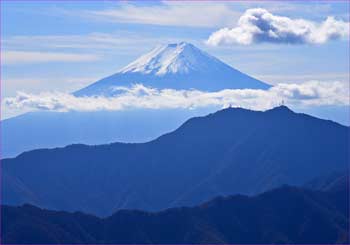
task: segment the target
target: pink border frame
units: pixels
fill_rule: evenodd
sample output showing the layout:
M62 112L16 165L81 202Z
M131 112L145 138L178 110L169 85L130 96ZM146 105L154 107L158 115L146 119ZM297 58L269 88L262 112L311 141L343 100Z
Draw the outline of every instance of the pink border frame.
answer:
M167 0L165 1L178 2L258 2L315 2L324 3L331 2L335 3L338 2L348 2L348 13L350 17L350 0L286 0L224 0ZM1 53L2 41L1 37L2 27L1 19L2 7L2 2L57 2L55 3L64 2L99 2L99 0L0 0L0 104L2 100L2 74ZM2 160L1 156L2 150L2 122L1 118L2 114L2 108L0 105L0 207L2 202L2 166L1 164ZM110 2L154 2L158 0L110 0ZM350 152L348 158L349 159L348 174L348 200L350 204ZM7 245L2 243L2 235L1 237L2 226L1 217L2 213L1 208L0 209L0 245ZM350 206L349 204L348 211L349 218L348 227L348 234L350 234ZM270 245L268 244L243 244L246 245ZM112 244L88 244L91 245L114 245ZM348 72L350 75L350 63L348 68ZM177 244L180 245L195 245L193 244ZM349 108L349 123L350 121L350 106ZM24 245L38 245L36 244L21 244ZM117 245L131 245L129 244L114 244ZM349 105L350 103L350 90L349 92ZM350 50L350 39L348 43ZM350 140L350 129L349 131L349 142ZM76 245L86 245L84 244L73 244ZM207 245L217 245L215 244L204 244ZM169 245L167 244L157 244L160 245ZM300 245L309 245L307 244L297 244ZM329 245L327 244L318 244L321 245ZM74 245L72 244L64 244L67 245ZM141 245L147 245L145 244L138 244ZM350 24L349 26L349 32L350 30ZM350 56L348 61L350 62ZM10 245L16 245L15 243ZM176 245L175 243L170 245ZM241 245L239 244L233 244L236 245ZM44 245L43 243L39 245ZM283 245L288 245L287 243ZM349 82L350 85L350 79Z

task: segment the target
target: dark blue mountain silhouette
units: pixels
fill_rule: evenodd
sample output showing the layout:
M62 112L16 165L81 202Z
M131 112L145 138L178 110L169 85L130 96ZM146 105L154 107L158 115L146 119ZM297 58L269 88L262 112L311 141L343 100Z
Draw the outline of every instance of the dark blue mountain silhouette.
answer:
M3 200L5 204L14 205L28 203L51 209L74 211L78 210L103 216L111 214L118 209L141 209L154 211L170 207L196 205L218 195L229 195L237 193L254 194L285 184L301 186L319 176L323 176L331 172L342 172L348 168L349 143L348 138L349 128L333 122L295 113L284 106L263 112L253 111L237 108L229 108L204 117L190 119L174 132L162 136L151 142L139 144L126 144L118 143L97 146L73 145L62 148L37 150L25 153L13 159L7 159L2 162L3 170Z
M3 242L7 244L95 244L99 243L110 244L215 244L223 243L228 244L333 244L338 243L349 244L349 237L348 182L343 181L336 189L328 189L327 192L311 190L288 186L284 186L253 197L249 197L240 195L216 198L199 206L188 208L174 208L155 213L133 210L120 210L111 216L104 219L78 212L72 213L45 210L29 205L18 207L2 206L2 234Z

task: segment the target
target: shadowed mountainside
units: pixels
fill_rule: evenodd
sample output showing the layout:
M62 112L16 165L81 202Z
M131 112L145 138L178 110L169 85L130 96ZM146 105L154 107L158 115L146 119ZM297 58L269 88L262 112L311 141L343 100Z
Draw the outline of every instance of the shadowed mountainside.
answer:
M81 243L94 244L99 243L110 244L144 244L148 243L157 244L215 244L221 243L232 244L268 244L272 243L283 244L327 244L342 243L347 244L349 240L348 227L348 184L344 180L336 189L330 189L326 192L286 186L281 187L254 197L241 196L219 197L199 206L188 208L174 208L155 213L132 210L121 210L109 217L103 219L78 212L72 213L45 210L29 205L18 207L2 206L2 226L3 242L7 244L50 244Z

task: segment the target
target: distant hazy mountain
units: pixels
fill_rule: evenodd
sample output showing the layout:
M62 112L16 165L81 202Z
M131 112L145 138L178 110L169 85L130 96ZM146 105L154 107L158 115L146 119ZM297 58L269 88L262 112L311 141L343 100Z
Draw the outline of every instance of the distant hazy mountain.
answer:
M1 121L1 139L2 141L1 158L14 157L25 151L41 148L46 148L61 147L76 143L81 143L94 145L115 142L124 142L128 143L145 142L155 139L165 133L171 132L177 128L189 118L197 116L203 116L216 109L206 108L192 110L184 109L173 109L169 110L157 109L133 109L121 111L70 112L31 112L12 118Z
M335 189L330 189L326 192L309 190L300 188L285 186L253 197L241 196L220 197L199 206L188 208L175 208L156 213L132 210L122 210L105 219L81 213L70 213L45 210L29 205L18 207L2 206L2 241L7 244L71 244L75 243L84 244L110 243L117 244L215 244L223 243L228 244L333 244L338 243L349 244L349 213L348 184L344 181Z
M51 209L66 210L78 210L99 215L109 215L120 208L154 210L185 205L195 205L218 195L228 195L237 193L254 194L276 187L282 184L302 185L318 177L333 172L342 172L348 168L349 142L348 138L349 128L336 123L311 117L307 115L294 113L286 107L282 106L263 112L229 108L207 116L190 119L175 131L148 143L138 144L125 144L119 143L97 146L76 145L50 150L37 150L22 154L14 159L6 159L2 161L3 203L14 205L28 203Z
M216 91L224 89L242 89L246 88L257 89L266 89L271 86L247 75L235 69L203 51L188 43L182 42L180 43L170 44L158 47L154 49L150 52L142 56L116 73L74 93L75 95L80 96L102 95L111 96L120 93L117 88L121 86L127 87L140 82L146 86L160 89L164 88L181 89L196 89L204 91Z

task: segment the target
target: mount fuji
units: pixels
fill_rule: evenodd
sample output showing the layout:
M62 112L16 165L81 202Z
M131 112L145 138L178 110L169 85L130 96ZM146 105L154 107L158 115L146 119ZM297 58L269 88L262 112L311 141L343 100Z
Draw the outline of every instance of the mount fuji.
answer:
M38 148L47 148L63 146L74 143L97 144L116 142L138 143L149 141L163 134L174 130L191 117L203 116L211 112L217 111L220 107L213 106L207 108L189 109L155 109L85 112L73 111L64 113L60 112L42 111L32 112L2 121L2 157L13 157L24 151L32 150ZM158 47L123 68L113 75L102 79L72 94L76 96L113 96L122 93L121 87L131 87L136 84L142 84L147 87L162 89L194 89L204 91L216 91L224 89L246 88L267 89L269 85L242 73L189 43L183 42Z
M217 91L225 89L267 89L271 86L237 70L189 43L184 42L180 42L157 47L148 53L142 56L118 71L117 73L102 79L74 93L77 96L92 96L96 95L111 96L121 93L117 87L129 87L135 84L140 83L146 86L161 89L167 88L174 89L195 89L203 91Z

